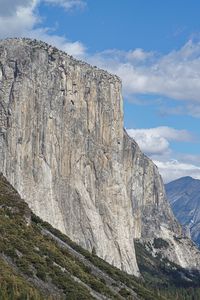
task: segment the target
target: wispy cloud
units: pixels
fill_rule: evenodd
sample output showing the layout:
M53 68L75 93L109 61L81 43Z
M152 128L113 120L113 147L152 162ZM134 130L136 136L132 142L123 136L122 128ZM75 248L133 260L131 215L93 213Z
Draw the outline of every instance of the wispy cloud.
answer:
M38 6L42 1L51 4L62 6L67 10L70 10L74 8L83 8L85 1L67 0L18 0L14 1L14 0L7 1L3 0L1 4L0 19L0 38L15 37L27 37L39 39L51 44L76 57L81 58L85 56L86 48L81 42L77 41L73 42L67 39L66 37L57 35L51 33L51 28L47 28L43 26L41 19L37 11Z
M27 37L38 39L46 42L56 47L77 58L81 58L85 56L86 48L81 42L77 41L74 42L70 41L66 38L65 37L52 34L49 34L49 30L45 28L38 28L30 31L27 31L25 35Z
M32 5L34 1L30 0L1 0L0 3L1 7L0 12L0 16L8 17L9 16L14 15L17 9L21 7L25 7L24 8L32 6Z
M85 8L86 4L87 3L83 0L43 0L44 2L48 4L62 7L66 10L78 9L82 9Z
M200 157L196 155L186 154L182 154L174 152L171 148L171 141L182 142L196 142L196 138L189 131L185 130L179 130L169 127L155 127L157 128L141 129L128 129L127 131L130 136L135 139L142 151L148 155L154 162L158 167L161 174L165 182L168 182L183 176L191 176L195 178L200 178Z
M178 178L185 176L190 176L197 179L200 179L200 165L185 163L182 162L177 160L162 161L158 161L154 160L154 162L158 167L161 174L165 183L169 182Z
M0 37L3 38L17 36L21 36L25 33L31 31L34 27L34 26L40 22L40 20L39 16L35 13L35 9L38 2L34 0L30 1L21 1L17 0L19 1L11 1L10 5L3 5L3 9L4 13L0 13ZM11 7L12 3L14 5Z
M172 115L186 115L191 116L195 118L200 118L200 103L192 103L191 101L191 103L183 105L176 105L172 107L168 106L167 105L162 103L158 109L159 114L163 116Z
M118 74L122 78L124 89L124 94L127 95L145 94L160 95L178 100L183 100L196 102L200 103L200 87L199 83L200 77L200 43L189 40L181 49L172 51L170 53L163 55L157 53L147 52L141 49L137 49L133 51L126 52L115 50L105 51L89 58L91 62L109 70L114 73Z

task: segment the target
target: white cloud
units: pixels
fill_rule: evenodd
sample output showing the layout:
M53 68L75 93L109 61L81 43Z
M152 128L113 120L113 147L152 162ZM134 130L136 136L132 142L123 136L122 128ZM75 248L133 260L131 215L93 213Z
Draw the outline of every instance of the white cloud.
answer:
M72 42L64 37L56 35L50 34L49 28L43 27L41 21L40 17L37 13L37 8L39 4L42 0L18 0L16 1L10 0L9 5L3 0L3 6L4 14L0 14L0 38L15 37L26 37L35 38L46 42L76 57L81 58L85 55L86 48L82 43L78 41ZM71 0L67 1L48 0L48 2L57 5L61 5L65 7L65 9L71 9L76 7L80 7L85 3L82 1L73 1Z
M156 161L155 159L154 163L158 166L160 174L161 174L165 183L167 183L178 178L185 176L190 176L197 179L200 179L200 165L185 163L176 160L162 161Z
M69 10L77 8L81 9L85 7L86 6L86 2L82 0L43 0L45 3L53 5L60 6L67 10Z
M4 17L15 14L16 9L20 7L28 7L32 4L32 0L0 0L0 4L1 8L0 12L0 16L4 16Z
M162 175L164 182L168 182L183 176L191 176L195 178L200 178L200 164L196 163L200 161L200 156L196 155L175 153L171 150L170 145L170 141L183 142L190 142L195 140L191 133L186 130L178 130L173 128L167 127L155 127L157 128L143 129L128 129L127 131L130 136L135 139L138 144L143 152L147 154L154 162L158 166L160 174ZM171 159L171 157L175 157L175 159ZM176 157L180 158L177 161Z
M85 56L86 48L82 43L78 41L72 42L69 41L64 37L56 35L51 35L48 33L48 29L42 28L38 28L40 29L36 29L29 31L27 31L26 36L27 37L38 39L46 42L51 45L55 46L60 49L66 52L70 55L72 55L77 58L81 58Z
M34 0L30 1L26 1L24 4L25 1L17 1L17 4L12 6L12 12L10 7L7 7L8 11L8 14L2 15L0 15L0 38L3 38L17 36L21 36L25 33L32 30L35 25L35 24L39 23L39 18L36 13L34 13L37 4L38 3Z
M141 49L137 49L133 51L125 52L117 50L112 50L100 53L89 58L91 62L101 67L105 68L121 77L123 82L124 92L125 95L136 94L145 94L160 95L178 100L185 100L189 101L200 102L200 52L200 43L195 43L190 39L182 48L176 51L172 51L165 55L158 55L158 53L146 52Z
M149 155L156 154L162 154L167 152L165 151L169 151L169 143L166 138L163 137L155 133L152 134L147 132L147 130L135 129L129 129L131 130L127 130L128 134L134 139L135 139L139 146L143 152Z
M186 114L193 117L198 118L200 118L200 103L190 103L188 104L182 105L178 105L171 107L170 107L165 104L164 106L163 104L159 107L158 112L162 115L164 116L169 115L182 115ZM141 103L141 102L142 101L138 102Z
M84 57L86 51L86 47L80 42L79 41L73 42L66 42L66 40L62 47L63 51L67 52L67 53L79 58Z
M172 128L164 126L159 127L146 129L128 129L127 131L130 136L134 139L136 140L142 151L151 156L152 155L162 155L167 153L170 152L170 146L169 142L172 141L188 142L192 140L193 138L191 134L186 130L179 130Z
M153 52L145 52L144 50L140 48L136 48L135 50L127 52L126 57L128 60L133 61L131 60L136 61L144 61L153 56Z
M64 37L53 34L50 34L49 28L43 27L41 21L40 17L37 13L37 8L39 4L42 0L20 0L7 2L3 0L2 5L4 14L0 14L0 38L15 37L26 37L35 38L46 42L76 57L81 58L85 55L86 49L82 43L78 41L72 42L68 40ZM79 7L83 7L84 1L79 1L73 0L67 1L48 0L48 3L56 4L65 7L65 9L70 9Z
M178 159L185 163L194 164L196 164L198 162L199 165L200 163L200 153L198 154L194 154L182 153L178 153L178 156L176 157L180 158Z

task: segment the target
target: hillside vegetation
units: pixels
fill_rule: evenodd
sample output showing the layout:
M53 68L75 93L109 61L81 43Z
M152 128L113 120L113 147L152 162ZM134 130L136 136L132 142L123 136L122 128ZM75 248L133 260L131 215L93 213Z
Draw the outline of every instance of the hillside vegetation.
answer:
M191 273L185 271L158 257L153 258L147 248L138 241L136 244L136 250L138 262L142 275L141 280L129 275L110 265L95 255L95 250L90 253L74 243L67 237L47 223L43 221L31 212L27 205L1 174L0 176L0 299L20 299L18 300L33 299L39 300L46 299L70 299L74 300L103 299L145 299L149 300L180 299L200 299L200 291L199 274Z

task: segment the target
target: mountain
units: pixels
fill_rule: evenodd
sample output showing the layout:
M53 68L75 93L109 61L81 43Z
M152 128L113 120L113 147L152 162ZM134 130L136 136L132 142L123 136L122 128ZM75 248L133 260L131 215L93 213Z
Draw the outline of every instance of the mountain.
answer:
M169 200L174 213L178 220L182 225L188 229L194 242L200 246L200 180L189 177L182 177L165 185L166 189L167 196Z
M199 274L197 273L185 270L165 260L160 260L160 257L152 256L148 249L138 242L136 244L136 253L138 262L143 278L139 279L124 272L110 265L96 256L94 252L91 254L73 242L66 236L36 216L4 177L0 173L0 293L0 299L5 300L10 299L14 300L21 299L44 300L44 299L53 300L65 299L72 300L106 299L161 300L180 299L187 299L196 299L200 294ZM162 243L155 240L156 246L167 246Z
M121 92L121 83L119 78L104 71L77 60L63 52L45 43L27 39L10 39L0 41L0 170L36 215L62 232L79 245L124 271L139 277L140 273L135 252L135 239L151 250L153 255L159 255L184 268L200 270L200 254L190 240L184 237L181 227L175 219L166 197L163 183L157 168L150 159L143 154L134 140L129 137L123 127L123 102Z
M131 289L127 287L121 282L117 282L97 266L102 263L95 255L91 255L73 243L68 238L52 228L49 224L45 223L33 214L26 204L1 174L0 177L0 229L1 233L0 240L0 262L1 267L0 286L0 299L104 299L103 296L115 299L121 299L120 292L132 295L132 299L138 299L136 293ZM97 260L95 264L89 260ZM109 264L102 265L109 268Z

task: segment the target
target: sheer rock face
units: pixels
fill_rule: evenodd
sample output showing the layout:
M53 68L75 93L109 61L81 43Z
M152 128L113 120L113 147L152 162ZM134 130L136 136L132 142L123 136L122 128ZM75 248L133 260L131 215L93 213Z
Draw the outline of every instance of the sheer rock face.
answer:
M0 41L0 170L28 203L31 209L42 218L65 233L82 246L90 250L94 248L99 256L118 267L130 273L139 275L134 248L134 238L150 238L154 236L163 235L163 227L177 235L181 233L180 228L173 216L166 200L162 181L155 165L146 157L142 153L135 142L127 136L123 129L123 113L121 91L121 82L117 77L89 65L76 60L64 53L44 43L23 39Z
M29 204L31 209L42 218L69 235L75 241L91 251L94 246L97 254L109 262L129 272L138 273L137 265L134 252L132 207L123 180L122 156L123 142L123 119L121 89L121 84L118 78L80 62L42 43L20 40L10 40L1 43L0 53L1 71L1 156L1 170Z
M125 174L128 174L129 178L126 182L126 186L128 189L128 194L131 200L134 220L134 238L138 239L143 238L150 238L160 234L162 227L162 223L167 228L177 234L181 234L181 229L174 217L171 211L168 201L166 200L166 196L162 180L157 168L150 159L143 154L134 140L131 139L125 132L124 137L124 145L123 149L124 165Z

